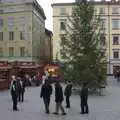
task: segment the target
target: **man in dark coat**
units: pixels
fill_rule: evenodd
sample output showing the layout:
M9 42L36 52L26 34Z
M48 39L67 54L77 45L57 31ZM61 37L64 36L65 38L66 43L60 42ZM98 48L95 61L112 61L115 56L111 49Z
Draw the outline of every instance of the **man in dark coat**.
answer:
M19 102L23 102L24 100L25 87L25 82L22 80L21 79L19 76L17 81L18 87L18 98Z
M40 97L43 98L44 103L45 107L46 113L49 114L49 107L50 101L50 97L52 93L52 87L49 83L47 79L46 79L44 84L42 86L41 90Z
M59 115L59 109L61 109L62 115L66 115L65 111L62 105L63 99L63 92L62 87L59 82L58 80L55 85L55 96L56 108L56 112L53 113L57 115L58 113Z
M18 88L16 79L14 79L14 81L13 79L11 83L10 90L11 94L13 103L13 111L17 111L18 110L17 105L18 92Z
M87 83L84 83L81 90L80 94L81 100L81 114L88 114L89 112L88 105L87 100L88 102L88 90Z
M70 98L72 90L72 84L69 80L68 83L66 87L65 88L64 94L66 97L66 108L70 108Z

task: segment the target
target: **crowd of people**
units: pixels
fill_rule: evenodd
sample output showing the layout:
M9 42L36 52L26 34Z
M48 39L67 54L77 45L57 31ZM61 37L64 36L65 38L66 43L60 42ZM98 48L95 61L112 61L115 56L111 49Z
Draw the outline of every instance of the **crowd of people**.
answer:
M64 96L65 96L66 108L70 108L69 109L71 108L70 101L70 99L72 91L72 82L70 81L68 81L64 91L63 90L62 86L59 80L56 80L55 83L55 87L54 85L55 91L55 104L56 102L55 107L56 105L55 112L53 114L57 115L59 114L59 110L61 110L62 115L66 115L66 112L62 104L64 100ZM11 84L10 89L11 94L13 103L13 111L17 111L18 110L17 105L18 102L24 102L24 98L25 88L27 84L26 79L22 79L19 77L12 76L12 80ZM44 81L41 85L40 97L42 98L44 103L45 109L45 113L48 114L50 113L49 104L50 106L51 95L53 94L53 90L50 80L50 76L45 77L44 75L43 79ZM80 94L81 102L81 114L87 114L89 113L88 102L87 104L88 96L88 90L87 85L88 84L84 83L81 90Z

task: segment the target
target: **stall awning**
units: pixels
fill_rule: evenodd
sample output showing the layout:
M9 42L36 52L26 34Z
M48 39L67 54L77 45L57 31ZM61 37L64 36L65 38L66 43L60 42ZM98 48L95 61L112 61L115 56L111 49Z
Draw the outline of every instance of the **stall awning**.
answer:
M24 69L33 69L31 68L35 69L38 67L34 66L19 66L19 68Z

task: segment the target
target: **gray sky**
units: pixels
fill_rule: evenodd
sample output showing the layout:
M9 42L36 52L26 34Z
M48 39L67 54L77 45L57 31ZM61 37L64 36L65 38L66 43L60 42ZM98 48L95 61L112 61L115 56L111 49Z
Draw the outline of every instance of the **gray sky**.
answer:
M76 0L37 0L44 10L46 17L47 17L46 21L46 25L45 25L47 29L52 30L53 30L52 17L52 9L51 4L54 3L61 3L65 2L63 3L68 2L73 2Z

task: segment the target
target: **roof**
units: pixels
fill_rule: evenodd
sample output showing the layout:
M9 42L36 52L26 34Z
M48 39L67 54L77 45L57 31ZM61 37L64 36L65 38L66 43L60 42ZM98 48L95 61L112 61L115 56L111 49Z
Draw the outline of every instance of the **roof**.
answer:
M89 1L89 3L91 3L95 5L108 5L106 4L112 5L116 5L120 4L120 1L117 1L114 0L110 1ZM51 4L52 7L57 6L71 6L76 4L78 2L74 2L70 3L55 3Z
M52 31L51 31L46 28L45 29L45 34L49 35L53 35Z
M38 9L40 13L43 17L45 20L46 18L46 17L43 9L39 3L38 4L37 0L34 0L32 1L33 3Z

